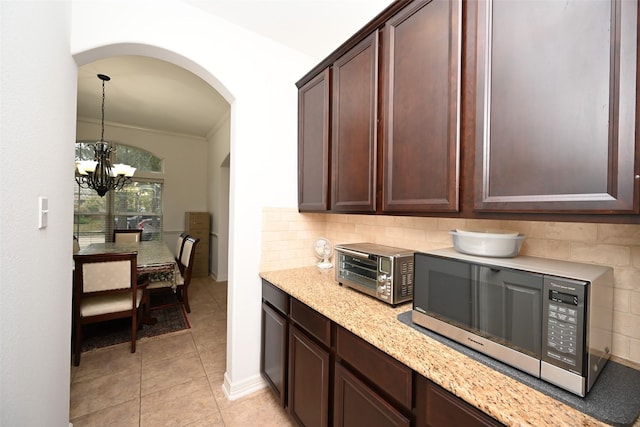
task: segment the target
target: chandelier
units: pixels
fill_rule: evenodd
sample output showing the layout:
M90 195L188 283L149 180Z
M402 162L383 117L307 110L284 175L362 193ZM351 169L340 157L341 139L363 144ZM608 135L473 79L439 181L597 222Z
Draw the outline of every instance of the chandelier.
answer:
M102 74L96 75L102 82L102 105L101 138L94 145L94 160L76 160L76 181L82 188L93 189L102 197L110 190L119 190L123 188L125 184L130 183L136 168L130 166L125 164L118 164L112 165L111 160L115 150L110 143L104 140L104 117L105 95L105 82L110 80L109 76Z

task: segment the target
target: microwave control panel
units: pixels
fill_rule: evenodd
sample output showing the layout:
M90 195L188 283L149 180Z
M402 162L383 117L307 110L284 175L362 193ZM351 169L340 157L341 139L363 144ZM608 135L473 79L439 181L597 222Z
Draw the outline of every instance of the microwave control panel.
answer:
M581 374L583 370L584 338L584 312L587 283L549 276L545 276L543 295L543 360L570 371Z

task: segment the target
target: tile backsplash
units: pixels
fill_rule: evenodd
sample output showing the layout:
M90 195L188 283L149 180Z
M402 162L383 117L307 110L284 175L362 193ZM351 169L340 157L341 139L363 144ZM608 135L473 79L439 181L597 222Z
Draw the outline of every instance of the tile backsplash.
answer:
M301 214L294 208L263 208L261 271L287 269L314 265L317 261L311 249L313 241L319 237L325 237L335 244L344 243L370 242L406 248L420 251L452 246L449 230L459 228L496 228L514 230L527 235L519 254L613 266L615 281L614 302L614 336L612 354L618 357L640 365L640 225L518 221L479 220L368 215L316 214Z

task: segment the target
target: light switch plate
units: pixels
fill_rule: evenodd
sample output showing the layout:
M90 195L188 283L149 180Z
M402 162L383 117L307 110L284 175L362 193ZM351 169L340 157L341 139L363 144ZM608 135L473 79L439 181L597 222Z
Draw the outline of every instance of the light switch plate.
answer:
M38 227L40 229L46 228L48 220L48 198L44 197L39 197L38 201L39 201Z

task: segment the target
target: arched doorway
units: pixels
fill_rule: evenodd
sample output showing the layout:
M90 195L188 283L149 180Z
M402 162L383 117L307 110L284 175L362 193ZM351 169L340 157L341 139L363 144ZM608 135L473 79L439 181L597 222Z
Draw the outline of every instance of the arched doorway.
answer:
M111 79L107 84L105 107L105 140L124 142L135 147L146 150L163 159L164 168L163 173L167 179L163 210L163 238L170 247L180 233L184 231L184 211L206 211L212 214L211 238L212 242L209 269L215 279L226 280L228 252L229 170L220 169L223 163L229 168L230 134L229 102L207 82L183 67L155 57L138 55L117 55L102 58L80 66L78 70L77 139L97 139L101 132L97 127L101 116L98 73L110 75Z

